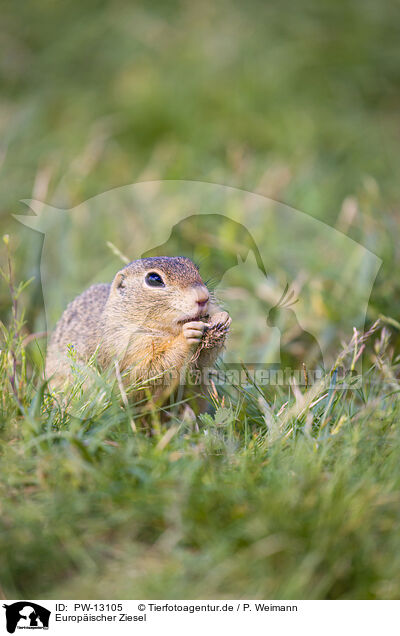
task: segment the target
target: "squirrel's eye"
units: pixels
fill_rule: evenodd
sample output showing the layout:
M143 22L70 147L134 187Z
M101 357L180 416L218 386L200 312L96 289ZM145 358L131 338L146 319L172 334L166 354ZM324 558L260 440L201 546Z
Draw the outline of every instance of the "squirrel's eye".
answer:
M150 272L145 276L145 281L149 286L154 287L164 287L165 285L163 280L159 274L155 272Z

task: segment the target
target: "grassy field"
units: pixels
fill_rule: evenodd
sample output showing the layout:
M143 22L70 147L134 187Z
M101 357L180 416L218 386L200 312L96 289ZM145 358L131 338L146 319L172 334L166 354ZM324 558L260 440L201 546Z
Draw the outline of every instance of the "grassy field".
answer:
M1 242L0 339L0 594L5 598L288 598L307 599L398 598L400 594L400 369L399 134L400 90L399 9L395 2L350 1L280 3L192 2L144 3L90 1L52 4L42 0L38 3L4 3L0 28L2 100L0 106L0 233L9 237ZM350 369L363 344L363 382L356 390L332 385L331 371L314 387L262 387L251 383L242 391L219 387L213 398L214 413L200 415L196 422L180 419L173 408L168 426L153 412L151 438L143 427L138 408L126 409L107 383L99 384L89 400L77 402L78 417L64 413L41 380L45 345L24 338L44 328L44 308L53 315L80 288L83 269L91 280L108 248L100 240L112 227L103 219L89 240L79 223L68 228L68 239L55 245L48 262L59 269L43 288L40 272L43 236L21 225L11 215L27 213L21 199L36 199L58 208L75 209L99 193L137 182L177 179L219 183L264 195L324 221L383 259L368 306L364 336L355 334L335 285L320 290L331 253L315 243L307 252L306 273L311 276L309 328L325 334L329 355ZM344 288L349 298L361 284L362 274L339 260L330 275L354 284ZM138 251L141 238L122 225L113 240L124 251L123 238ZM267 263L272 281L282 281L283 263ZM265 222L257 228L275 244L280 235ZM102 275L116 270L121 261L116 257L103 265ZM248 300L254 298L252 281L240 279ZM54 307L45 302L47 293L55 300Z

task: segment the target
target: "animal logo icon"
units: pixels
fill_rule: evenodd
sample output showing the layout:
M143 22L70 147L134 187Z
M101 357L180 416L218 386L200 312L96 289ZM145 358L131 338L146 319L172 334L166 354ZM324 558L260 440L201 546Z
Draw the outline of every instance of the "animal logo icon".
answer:
M49 621L51 612L47 609L37 604L30 601L20 601L12 604L4 604L3 606L6 611L6 628L9 634L13 634L17 628L28 629L48 629Z

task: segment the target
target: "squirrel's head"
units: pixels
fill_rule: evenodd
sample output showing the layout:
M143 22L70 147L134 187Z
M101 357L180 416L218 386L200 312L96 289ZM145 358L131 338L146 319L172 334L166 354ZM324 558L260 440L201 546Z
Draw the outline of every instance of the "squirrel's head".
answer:
M209 292L200 275L198 269L188 257L150 257L134 261L119 271L112 282L108 306L124 323L128 322L146 330L168 331L172 333L178 333L183 323L206 316L210 297Z

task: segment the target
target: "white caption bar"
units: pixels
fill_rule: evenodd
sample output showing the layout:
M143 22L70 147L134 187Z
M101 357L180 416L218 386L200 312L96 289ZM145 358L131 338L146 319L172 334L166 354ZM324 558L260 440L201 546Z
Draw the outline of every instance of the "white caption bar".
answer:
M42 600L3 601L0 619L0 634L14 633L18 636L27 636L35 630L35 636L42 634L94 634L144 634L150 636L162 633L190 636L219 633L227 629L246 634L247 630L258 630L254 633L279 635L336 636L340 633L360 633L367 636L392 630L398 621L400 601L279 601L227 600L188 601L170 600L118 601L110 600L66 601Z

